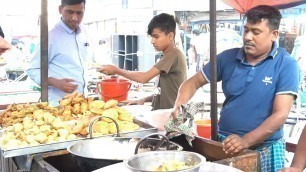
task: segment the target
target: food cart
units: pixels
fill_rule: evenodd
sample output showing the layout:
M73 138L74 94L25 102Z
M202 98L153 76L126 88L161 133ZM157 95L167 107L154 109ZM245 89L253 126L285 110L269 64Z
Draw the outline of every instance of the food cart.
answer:
M66 156L68 156L66 151L61 151L69 144L73 143L75 141L70 141L65 143L57 143L53 145L44 145L36 147L30 148L20 149L9 151L1 151L1 171L16 171L29 170L29 168L22 168L24 167L28 167L29 163L27 162L31 162L30 164L31 168L43 169L46 171L54 171L56 170L61 171L56 163L60 163L64 161L63 158L65 159L65 166L71 166L71 171L75 171L75 167L72 161L69 161ZM201 153L203 155L208 157L208 160L223 164L230 165L242 169L247 170L258 171L260 166L259 155L255 151L247 150L243 151L238 154L233 156L225 155L222 150L222 146L216 142L211 140L207 140L202 138L197 137L193 144L195 145L189 150ZM212 96L212 113L218 114L213 107L217 103L216 96ZM47 85L42 85L42 99L46 99L46 89ZM47 52L46 47L42 46L42 52L45 53ZM47 35L42 42L47 43ZM214 136L216 135L216 130L213 130ZM42 21L44 29L46 25ZM214 84L212 84L212 88L216 88ZM46 53L42 57L46 58ZM46 62L45 60L42 60L42 63ZM46 67L46 65L42 64L42 66ZM44 81L43 84L47 84ZM46 72L44 72L45 75L46 77ZM211 91L214 92L214 89ZM216 118L214 121L216 122Z

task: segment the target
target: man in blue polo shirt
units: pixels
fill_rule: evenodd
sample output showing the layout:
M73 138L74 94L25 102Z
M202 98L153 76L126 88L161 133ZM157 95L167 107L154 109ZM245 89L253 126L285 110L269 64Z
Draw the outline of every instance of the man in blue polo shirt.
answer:
M243 149L253 149L259 151L261 156L261 171L276 171L284 167L285 149L283 137L283 126L295 99L297 94L298 84L298 68L296 60L289 55L285 49L278 47L276 41L279 34L278 30L281 18L281 14L276 8L264 5L260 5L251 9L245 14L246 18L243 37L244 45L242 48L236 48L224 51L217 56L217 75L218 81L222 81L222 88L226 98L221 112L218 127L219 140L222 141L224 151L228 154L237 153ZM179 107L183 104L188 102L195 93L197 89L210 82L210 64L208 63L202 70L186 81L181 85L172 114L175 119L179 112Z

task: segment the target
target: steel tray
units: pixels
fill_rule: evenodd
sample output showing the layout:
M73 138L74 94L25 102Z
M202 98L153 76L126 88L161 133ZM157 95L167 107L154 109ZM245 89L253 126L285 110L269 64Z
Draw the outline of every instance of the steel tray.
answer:
M91 139L89 138L80 138L78 139L69 141L54 143L48 144L44 144L36 146L21 148L16 149L4 150L1 147L1 153L4 158L14 157L23 155L27 155L39 153L48 152L52 151L65 149L70 145L81 140ZM126 132L120 133L121 135L119 136L124 137L143 137L149 134L157 132L157 128L154 127L137 119L134 119L134 123L139 125L140 129L130 132ZM100 136L103 137L113 137L117 135L115 134L107 134L109 135ZM95 137L98 138L100 138L99 137Z

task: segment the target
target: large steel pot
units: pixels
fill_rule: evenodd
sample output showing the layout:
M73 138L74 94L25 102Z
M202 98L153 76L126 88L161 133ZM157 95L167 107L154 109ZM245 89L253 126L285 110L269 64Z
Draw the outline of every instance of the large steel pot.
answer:
M88 140L84 140L76 143L72 145L67 148L78 167L84 172L91 171L113 164L120 162L134 155L135 150L138 144L142 139L140 138L121 138L104 137L95 139ZM160 144L160 140L157 138L151 138L146 140L146 145L144 144L138 147L138 152L145 152L150 151L155 149L156 144ZM184 149L179 145L175 143L170 142L168 150L178 150L180 151ZM162 144L158 150L166 150L166 144Z
M91 171L113 164L117 163L122 162L137 153L158 150L176 150L180 151L184 149L179 145L173 142L170 142L167 137L159 134L152 134L144 138L135 138L113 137L103 137L92 139L86 140L82 140L69 146L67 149L76 163L80 170L84 172Z

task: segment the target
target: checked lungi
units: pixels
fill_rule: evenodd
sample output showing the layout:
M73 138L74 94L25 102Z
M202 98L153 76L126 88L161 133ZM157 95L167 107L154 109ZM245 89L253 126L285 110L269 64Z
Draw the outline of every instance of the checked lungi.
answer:
M279 139L279 140L271 142L263 143L258 146L254 148L250 148L250 149L258 151L260 153L261 167L261 172L276 172L281 169L284 168L285 156L285 143L284 139ZM226 136L219 134L218 135L218 141L222 142L226 137Z

